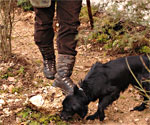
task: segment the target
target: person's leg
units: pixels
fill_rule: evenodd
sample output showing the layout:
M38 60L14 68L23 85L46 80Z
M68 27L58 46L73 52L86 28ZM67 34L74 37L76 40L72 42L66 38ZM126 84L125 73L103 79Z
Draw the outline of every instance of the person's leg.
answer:
M77 53L75 49L77 43L76 36L78 33L77 29L80 24L79 19L79 14L81 9L82 1L83 0L58 0L57 3L57 16L60 27L59 28L58 36L57 40L58 56L57 68L57 72L55 76L55 80L52 86L59 87L64 90L68 94L72 93L73 91L74 84L70 77L72 74L73 67L75 62L75 57Z
M53 26L53 20L55 9L55 1L52 1L52 3L50 7L48 8L34 8L35 14L35 32L34 37L36 45L38 46L41 53L43 57L43 61L44 65L43 71L46 78L50 79L54 79L54 76L56 72L55 63L54 45L53 44L54 33Z

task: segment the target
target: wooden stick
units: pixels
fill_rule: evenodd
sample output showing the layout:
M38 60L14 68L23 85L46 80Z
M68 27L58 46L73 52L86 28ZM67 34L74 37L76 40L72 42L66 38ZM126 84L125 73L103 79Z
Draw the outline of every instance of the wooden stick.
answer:
M90 21L91 29L93 29L93 18L91 8L90 0L86 0L87 4L88 13Z

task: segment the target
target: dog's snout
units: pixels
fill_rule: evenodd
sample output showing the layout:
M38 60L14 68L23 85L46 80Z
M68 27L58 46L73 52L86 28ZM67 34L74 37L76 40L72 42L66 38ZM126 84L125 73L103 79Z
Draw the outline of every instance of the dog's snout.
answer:
M67 120L65 118L65 114L63 112L60 114L60 118L63 120Z
M62 115L60 115L60 117L63 121L64 120L64 116Z
M64 112L63 111L60 115L60 118L63 120L68 120L72 117L71 116Z

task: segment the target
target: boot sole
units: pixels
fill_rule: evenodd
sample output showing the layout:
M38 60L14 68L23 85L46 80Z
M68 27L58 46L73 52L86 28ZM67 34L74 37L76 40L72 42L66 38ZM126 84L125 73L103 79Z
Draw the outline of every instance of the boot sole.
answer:
M45 76L47 79L54 80L56 78L54 77L49 77Z

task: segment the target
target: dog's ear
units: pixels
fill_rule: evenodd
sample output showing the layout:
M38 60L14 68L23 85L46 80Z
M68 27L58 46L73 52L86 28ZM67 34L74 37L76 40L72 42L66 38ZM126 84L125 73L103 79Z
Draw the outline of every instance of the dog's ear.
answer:
M82 79L81 79L78 84L80 87L83 81Z
M85 95L83 92L84 91L79 89L81 88L78 88L77 84L74 88L74 95L79 95L77 96L81 97Z
M79 89L76 84L74 87L74 94L77 94L79 90Z

